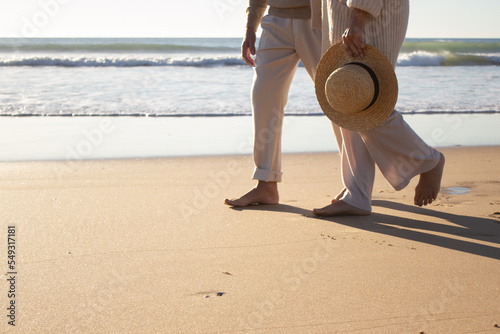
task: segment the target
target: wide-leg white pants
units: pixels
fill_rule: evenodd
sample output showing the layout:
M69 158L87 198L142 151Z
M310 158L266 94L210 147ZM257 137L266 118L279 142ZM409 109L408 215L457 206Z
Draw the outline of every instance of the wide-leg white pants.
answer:
M342 180L346 191L342 199L349 204L365 210L371 210L371 200L376 164L384 176L395 190L400 190L407 186L412 178L435 167L440 159L440 153L426 144L411 128L404 120L399 112L394 111L384 123L372 130L357 132L341 129L341 139L336 132L337 142L342 142L341 158L342 172ZM409 10L409 0L378 0L383 2L383 7L379 17L369 17L366 24L365 43L373 45L383 52L395 68L400 49L404 41L408 22ZM323 0L323 49L326 50L331 45L341 42L343 33L350 23L352 10L344 2Z
M263 30L256 55L256 63L252 94L252 105L254 125L254 157L255 167L253 175L253 179L264 181L271 181L280 182L282 177L281 166L281 139L284 110L287 101L289 89L298 64L301 60L310 77L314 80L315 70L321 56L321 29L313 29L309 19L290 19L267 15L262 19L261 24Z

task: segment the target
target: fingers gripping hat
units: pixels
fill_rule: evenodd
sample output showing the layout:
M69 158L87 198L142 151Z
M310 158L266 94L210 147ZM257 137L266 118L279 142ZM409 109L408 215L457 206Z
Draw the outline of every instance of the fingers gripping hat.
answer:
M317 67L315 79L315 86L317 98L323 111L328 118L338 125L349 130L356 131L368 130L377 126L384 122L392 112L397 101L398 91L398 83L393 67L383 53L371 45L367 45L362 60L351 58L344 49L343 44L339 43L329 48L322 57Z

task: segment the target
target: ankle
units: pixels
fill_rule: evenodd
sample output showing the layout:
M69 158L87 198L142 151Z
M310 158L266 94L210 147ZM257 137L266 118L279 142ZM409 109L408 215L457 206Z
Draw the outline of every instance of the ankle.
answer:
M272 182L260 181L260 179L256 187L257 188L267 191L277 191L278 187L277 186L277 182Z

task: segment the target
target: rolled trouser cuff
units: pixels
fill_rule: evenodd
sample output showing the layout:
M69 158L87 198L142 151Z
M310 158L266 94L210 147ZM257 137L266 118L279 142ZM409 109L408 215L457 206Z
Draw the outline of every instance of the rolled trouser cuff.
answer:
M253 176L252 178L256 180L267 182L281 182L283 173L281 172L274 171L257 168L255 168L254 171Z

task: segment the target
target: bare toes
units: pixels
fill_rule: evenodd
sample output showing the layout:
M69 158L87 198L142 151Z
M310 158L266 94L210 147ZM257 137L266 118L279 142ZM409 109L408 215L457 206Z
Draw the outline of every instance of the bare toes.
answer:
M335 216L349 216L347 215L362 216L369 215L372 211L363 210L356 207L352 206L341 200L339 200L323 208L313 210L313 214L324 217Z
M415 193L414 202L416 206L428 205L432 203L437 197L440 189L441 181L442 176L444 168L445 160L444 156L440 152L440 159L438 163L434 168L427 172L421 174L418 185L415 189Z
M224 203L230 206L237 207L244 207L246 206L263 204L264 205L271 205L278 204L279 200L279 195L275 184L265 184L263 185L259 183L259 185L251 190L240 198L231 200L225 199Z

